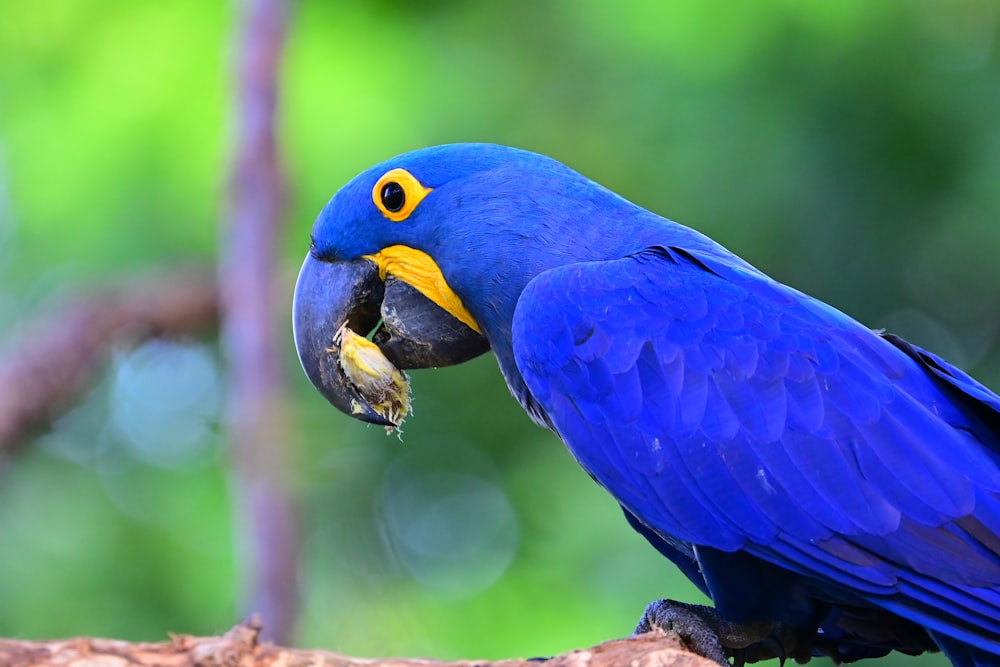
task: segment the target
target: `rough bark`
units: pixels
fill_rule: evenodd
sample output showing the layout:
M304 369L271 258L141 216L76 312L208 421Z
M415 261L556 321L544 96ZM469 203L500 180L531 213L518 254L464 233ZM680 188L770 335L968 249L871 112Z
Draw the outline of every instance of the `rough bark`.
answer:
M114 346L126 344L136 344L157 336L184 336L215 329L218 321L218 302L215 281L209 270L190 269L132 279L120 287L78 294L22 328L14 340L7 343L0 358L0 456L47 428L82 396Z
M675 636L654 632L626 639L609 641L591 648L575 650L544 660L511 659L493 662L480 660L448 662L405 658L362 659L320 650L307 650L287 648L260 641L260 623L253 619L220 637L172 636L170 641L159 643L132 643L106 639L84 638L50 641L0 640L0 665L7 667L480 667L719 667L716 663L686 651Z

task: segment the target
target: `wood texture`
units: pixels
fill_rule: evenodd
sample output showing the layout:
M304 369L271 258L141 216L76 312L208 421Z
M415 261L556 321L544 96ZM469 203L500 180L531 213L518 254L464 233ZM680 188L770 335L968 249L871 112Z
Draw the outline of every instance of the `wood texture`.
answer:
M608 641L591 648L575 650L544 660L511 659L493 662L478 660L447 662L406 658L363 659L320 650L307 650L287 648L260 641L261 625L255 618L218 637L198 637L178 635L163 643L132 643L106 639L84 638L50 641L0 640L0 665L7 667L651 667L719 667L714 663L686 651L676 637L654 632L626 639Z

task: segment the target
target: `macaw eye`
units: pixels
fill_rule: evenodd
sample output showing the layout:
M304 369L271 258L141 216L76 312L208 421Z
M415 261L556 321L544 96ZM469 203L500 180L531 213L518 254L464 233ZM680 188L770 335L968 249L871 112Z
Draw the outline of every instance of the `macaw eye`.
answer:
M381 193L381 200L384 207L391 212L395 213L400 211L403 207L405 203L405 193L401 185L395 181L391 181L383 186Z
M373 187L372 194L373 203L385 217L394 222L405 220L432 189L424 187L411 173L404 169L398 168L389 171L380 178Z

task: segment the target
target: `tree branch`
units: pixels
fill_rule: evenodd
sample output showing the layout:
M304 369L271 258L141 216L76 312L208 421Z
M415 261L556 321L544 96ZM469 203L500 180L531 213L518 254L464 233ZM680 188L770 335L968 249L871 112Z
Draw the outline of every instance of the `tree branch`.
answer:
M228 362L230 382L227 422L232 464L234 501L240 554L244 559L241 575L241 607L258 611L266 621L269 640L289 641L298 606L297 587L298 540L294 504L288 491L290 472L284 378L278 322L287 323L285 300L277 299L276 286L280 226L284 210L285 188L275 135L279 65L285 39L287 6L284 0L235 0L234 63L235 104L232 110L235 142L229 178L229 205L220 246L221 257L219 278L223 299L222 345Z
M687 651L676 636L655 632L625 639L609 641L588 649L574 650L546 660L459 661L449 662L402 658L368 659L355 658L326 651L293 649L260 642L261 625L258 620L252 619L219 637L172 636L171 641L159 643L131 643L113 640L89 638L49 641L0 640L0 663L6 667L357 667L719 667L715 663Z
M83 294L53 309L51 313L26 327L0 358L0 455L44 430L80 398L112 347L123 343L135 344L160 335L181 336L213 329L218 322L218 302L214 278L208 271L187 271L130 281L126 286Z

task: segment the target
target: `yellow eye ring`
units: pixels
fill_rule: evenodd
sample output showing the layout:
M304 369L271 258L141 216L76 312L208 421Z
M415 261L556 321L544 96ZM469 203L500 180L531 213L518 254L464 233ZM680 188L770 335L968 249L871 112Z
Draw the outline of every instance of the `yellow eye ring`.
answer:
M391 221L398 222L406 219L423 199L433 189L424 187L411 173L404 169L398 168L390 170L377 181L372 190L372 200L381 213Z

